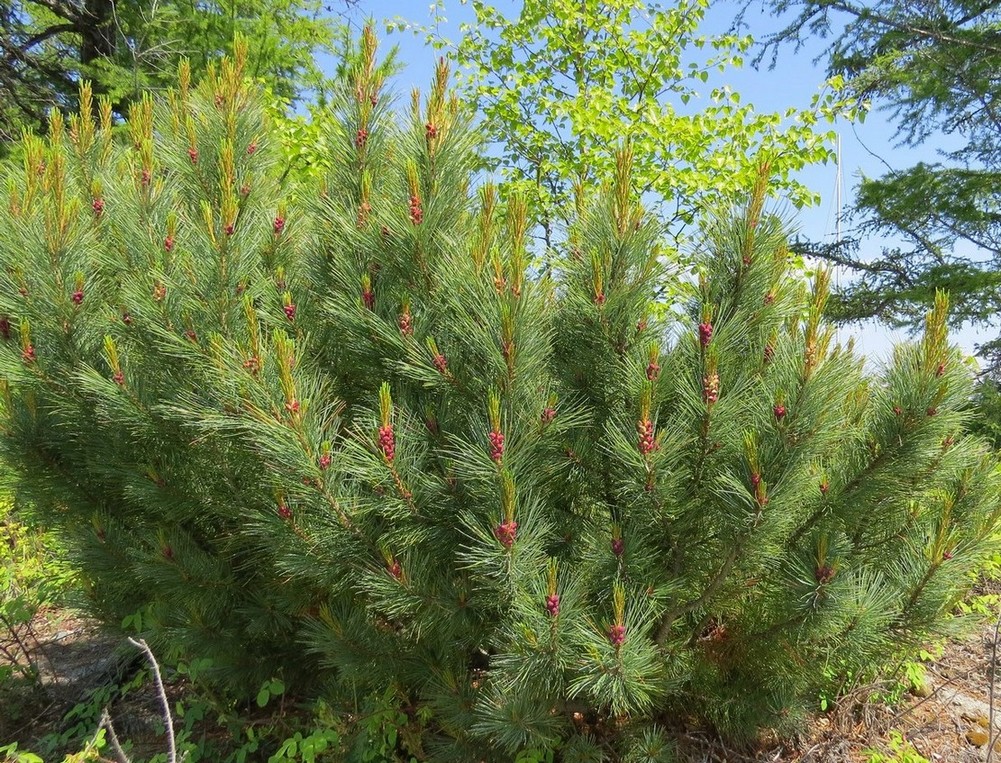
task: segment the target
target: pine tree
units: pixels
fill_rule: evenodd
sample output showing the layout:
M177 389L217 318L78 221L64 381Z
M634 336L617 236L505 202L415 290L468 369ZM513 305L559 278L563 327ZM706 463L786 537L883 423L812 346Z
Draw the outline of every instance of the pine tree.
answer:
M945 297L939 297L921 343L899 347L887 368L873 376L822 320L829 278L821 271L809 287L789 276L785 226L764 208L767 164L744 208L707 218L697 284L670 322L650 315L662 279L659 222L643 215L624 148L604 191L579 201L580 215L561 253L542 263L530 252L525 202L477 181L477 136L441 65L426 99L414 93L408 118L398 127L367 32L361 55L332 107L329 174L318 188L283 186L273 160L278 151L253 91L242 82L242 52L195 88L183 66L178 87L162 104L143 99L130 113L128 145L116 144L106 101L95 122L85 87L82 114L66 125L54 114L48 140L26 137L23 167L7 167L6 217L0 224L0 374L4 399L1 444L17 486L64 536L87 582L90 607L110 624L139 611L144 634L163 657L208 657L217 683L244 697L277 672L299 695L321 694L337 704L389 689L413 715L407 751L423 761L509 760L522 748L560 747L565 760L668 760L662 725L693 714L733 737L747 737L763 726L794 729L816 695L884 666L939 631L980 564L994 551L999 502L994 462L983 442L961 434L972 381L958 350L947 345Z

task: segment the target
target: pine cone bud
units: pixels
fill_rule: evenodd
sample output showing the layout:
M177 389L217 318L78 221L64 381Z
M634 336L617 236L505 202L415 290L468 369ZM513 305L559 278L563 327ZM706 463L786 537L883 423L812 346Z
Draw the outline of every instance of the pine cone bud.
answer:
M378 436L379 447L387 461L393 462L395 455L395 437L393 429L391 425L379 427Z
M944 362L940 362L937 367L936 372L936 377L940 377L944 374L946 366Z
M656 361L651 361L646 368L646 376L648 380L653 381L658 377L661 369L661 367Z
M288 506L284 501L279 501L277 511L280 518L286 521L292 519L292 514L291 510Z
M610 643L617 649L623 645L626 639L626 626L619 624L615 624L609 629L608 636Z
M825 479L820 483L819 487L821 494L825 496L829 493L829 482Z
M285 219L280 215L275 217L273 225L275 236L279 236L283 233L286 223Z
M256 142L251 142L247 147L246 152L248 156L253 155L256 151L258 147Z
M364 288L362 292L362 300L365 307L369 310L374 310L375 297L373 291L369 288Z
M92 209L96 217L100 217L103 213L105 204L102 198L98 197L93 200L92 205Z
M242 364L243 368L255 376L259 373L261 366L260 359L256 356L250 356Z
M767 345L764 349L764 363L769 363L773 360L774 356L774 349L771 345Z
M123 373L120 369L114 373L112 378L113 382L119 386L124 386L125 381Z
M505 438L502 432L496 430L489 432L490 450L490 456L493 461L498 463L502 460L504 452L504 446Z
M323 453L319 458L318 462L320 470L324 470L328 469L331 463L331 455L328 453Z
M83 302L84 297L84 293L82 289L77 289L71 294L71 299L74 304L78 306Z
M447 360L444 355L439 353L433 357L433 363L436 368L442 375L446 375L448 372L448 365Z
M199 153L196 147L192 147L188 149L188 155L192 164L197 164L199 157Z
M644 318L637 322L636 329L637 333L641 333L647 329L648 325L648 321Z
M301 407L300 401L296 399L293 399L285 403L286 410L290 413L297 413L300 411Z
M415 194L410 196L409 203L410 209L409 207L410 220L414 226L422 224L424 217L422 202L419 196Z
M657 450L658 446L655 440L653 430L653 425L650 420L644 419L637 423L637 430L639 435L638 444L638 448L641 454L646 455Z
M11 326L9 318L6 316L2 316L0 319L0 333L4 340L9 340L11 335Z
M391 563L387 565L387 569L391 576L395 579L399 581L402 577L402 567L399 561L394 558Z
M815 577L817 582L821 584L827 584L835 577L835 571L833 567L825 564L815 569Z
M164 247L165 251L169 253L173 250L175 244L175 240L173 236L167 236L164 240Z
M141 176L140 178L142 186L149 186L151 182L151 171L147 168L143 168L141 172Z
M294 322L296 316L297 308L294 303L290 303L283 306L283 310L288 320Z
M127 326L131 326L133 322L133 319L129 312L123 311L121 319L122 319L123 324Z
M363 149L366 145L369 133L366 128L358 128L355 139L355 144L357 149Z
M751 476L751 483L754 488L757 488L761 481L761 477L759 473L755 472Z
M545 425L547 425L553 421L556 415L556 412L554 408L548 406L542 411L541 418L541 422Z
M554 618L558 616L560 609L560 598L558 594L551 594L546 597L545 607L548 614Z
M943 556L942 554L943 561L947 561L952 559L953 558L953 554L952 552L947 550L948 551L943 552Z
M624 540L620 537L613 537L611 541L611 549L613 553L617 557L621 557L624 552Z
M241 197L246 198L251 193L251 188L249 184L245 183L241 185L239 192Z
M437 126L430 122L425 125L426 135L426 139L429 141L434 140L438 135L438 130Z
M720 382L718 374L712 373L703 378L703 401L708 405L714 404L718 401L719 395L719 386Z
M518 525L516 521L512 520L508 520L497 525L494 529L494 536L501 544L506 549L510 549L513 545L516 538Z
M775 300L775 294L770 291L764 296L764 305L771 305Z
M936 407L929 407L926 411L926 415L929 417L933 417L937 415L938 411Z
M226 236L232 236L235 232L235 223L230 222L225 225L224 230Z
M356 228L360 230L366 226L372 207L367 201L362 201L359 206L356 218Z
M787 412L786 408L783 404L779 403L774 406L773 409L774 416L780 421L786 416Z
M903 411L901 407L898 405L893 406L893 411L896 416L898 416L902 415Z
M604 305L606 301L606 296L603 291L595 295L594 302L598 307Z
M701 322L698 327L700 344L702 348L706 348L711 341L713 336L713 325L709 322Z
M192 343L197 343L198 339L196 332L191 329L189 329L184 332L184 336Z
M36 353L33 344L29 343L22 352L22 358L25 363L33 363L36 359Z
M404 336L412 336L413 334L412 318L409 312L403 312L398 319L398 325L401 332Z

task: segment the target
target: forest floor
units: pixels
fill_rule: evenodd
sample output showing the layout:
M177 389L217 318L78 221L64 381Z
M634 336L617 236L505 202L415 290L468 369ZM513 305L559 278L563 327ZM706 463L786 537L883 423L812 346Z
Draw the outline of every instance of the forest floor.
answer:
M895 704L871 700L874 687L860 687L843 698L828 712L818 714L806 732L795 740L763 740L752 750L734 750L708 731L689 729L678 732L679 759L684 763L922 763L926 761L949 763L977 763L993 759L1001 763L1001 683L992 702L989 672L997 651L995 623L985 620L966 636L950 641L936 658L923 662L924 678L919 687L902 695ZM42 675L42 691L32 697L0 696L0 747L16 740L22 750L61 747L65 749L94 734L104 705L108 706L120 736L135 742L133 758L138 761L164 749L163 728L157 695L152 681L134 682L135 673L145 665L135 649L103 633L93 622L63 610L42 612L33 624L32 647ZM167 692L173 701L184 696L184 682L168 683ZM997 607L997 590L979 594ZM131 681L133 686L122 694L119 687ZM987 756L992 741L995 752Z

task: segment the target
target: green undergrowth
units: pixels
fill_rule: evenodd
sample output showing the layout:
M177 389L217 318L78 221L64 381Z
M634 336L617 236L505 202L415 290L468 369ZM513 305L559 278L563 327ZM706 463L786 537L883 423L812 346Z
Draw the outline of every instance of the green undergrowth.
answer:
M62 559L55 538L43 529L30 523L30 515L26 507L20 506L5 495L0 494L0 744L17 729L25 726L50 700L41 679L42 664L47 657L42 644L48 615L65 607L68 595L74 590L74 575ZM0 753L13 755L0 746Z

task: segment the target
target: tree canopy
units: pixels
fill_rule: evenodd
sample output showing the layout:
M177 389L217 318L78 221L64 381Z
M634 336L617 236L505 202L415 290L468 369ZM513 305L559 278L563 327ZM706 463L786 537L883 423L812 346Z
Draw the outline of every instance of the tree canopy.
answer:
M819 92L807 108L790 108L780 113L760 112L726 84L724 75L741 67L754 41L750 36L706 31L707 0L566 2L559 0L525 0L512 11L483 0L471 0L474 22L463 25L461 39L450 51L467 76L465 95L481 112L496 168L539 204L545 243L575 216L582 196L593 192L614 166L615 149L629 141L637 158L636 179L645 197L677 237L707 208L730 205L752 184L762 161L768 161L775 191L799 207L817 200L815 194L794 179L796 170L831 157L831 134L822 126L844 105L834 91Z
M334 7L325 8L319 0L212 0L196 3L150 0L117 3L112 0L0 0L0 144L11 141L24 127L42 128L45 114L53 107L73 108L81 79L92 81L95 94L107 96L119 113L143 91L164 89L173 78L180 58L187 56L197 77L210 63L231 50L236 35L241 34L254 41L247 72L249 76L263 80L279 97L294 100L323 81L323 73L315 58L319 51L333 49L340 25Z
M774 66L781 44L792 44L798 51L811 35L832 39L827 60L829 74L843 76L855 97L880 107L893 121L902 146L927 146L935 139L951 147L929 153L928 160L861 181L851 215L854 234L839 246L806 245L807 251L854 269L860 277L839 295L837 314L845 319L876 317L899 324L916 324L938 288L953 293L953 321L991 322L1001 307L1001 284L997 272L1001 259L1001 73L1001 3L976 0L881 0L877 2L853 2L849 0L776 0L771 10L792 20L768 39L759 60L769 55ZM882 239L894 242L876 253L870 241ZM983 348L990 355L997 351L996 341Z

